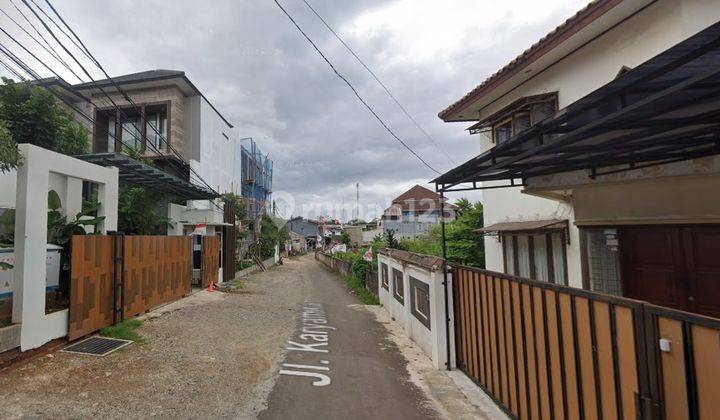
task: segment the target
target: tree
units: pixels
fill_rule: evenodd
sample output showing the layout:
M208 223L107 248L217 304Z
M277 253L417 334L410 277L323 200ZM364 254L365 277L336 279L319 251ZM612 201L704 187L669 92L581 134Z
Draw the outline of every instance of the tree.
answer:
M483 237L476 231L483 227L483 205L479 202L473 203L463 197L456 203L458 210L456 220L446 223L446 247L448 260L462 264L481 268L485 266ZM427 235L421 236L413 240L404 240L399 244L399 248L412 252L430 255L442 256L442 249L441 226L437 225L429 229Z
M118 230L126 234L143 234L147 235L156 234L166 234L169 223L169 219L158 211L164 197L143 187L125 187L120 189L118 197Z
M0 121L0 174L16 168L22 163L22 157L18 149L17 144L12 138L10 132L4 124Z
M56 99L52 93L45 89L25 83L15 83L12 79L2 78L3 83L0 87L0 119L9 131L11 136L15 143L28 143L61 153L70 154L80 154L89 152L89 139L88 130L83 126L75 121L72 113L68 112Z

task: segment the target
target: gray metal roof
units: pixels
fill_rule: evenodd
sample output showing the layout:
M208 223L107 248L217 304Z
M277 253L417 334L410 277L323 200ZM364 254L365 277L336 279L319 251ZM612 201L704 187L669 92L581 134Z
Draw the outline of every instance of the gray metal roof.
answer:
M116 153L99 153L95 154L78 155L73 157L102 166L113 166L118 168L120 181L135 186L145 186L155 191L161 192L188 200L209 200L219 197L216 193L207 188L193 184L154 167L146 164L127 156Z

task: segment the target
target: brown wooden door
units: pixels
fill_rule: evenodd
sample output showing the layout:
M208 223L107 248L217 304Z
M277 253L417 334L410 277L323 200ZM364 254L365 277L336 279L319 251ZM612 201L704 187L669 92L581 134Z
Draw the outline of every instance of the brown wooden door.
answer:
M695 227L657 227L625 228L621 229L621 237L623 288L625 296L650 302L655 304L716 317L720 317L720 227L697 226Z
M623 275L623 294L628 297L647 301L660 305L684 310L688 310L687 303L685 282L682 278L684 271L684 261L679 228L672 227L651 227L649 228L625 228L621 230L622 265Z
M688 286L688 310L694 312L716 317L720 317L720 227L693 227L682 229L683 241L685 249Z

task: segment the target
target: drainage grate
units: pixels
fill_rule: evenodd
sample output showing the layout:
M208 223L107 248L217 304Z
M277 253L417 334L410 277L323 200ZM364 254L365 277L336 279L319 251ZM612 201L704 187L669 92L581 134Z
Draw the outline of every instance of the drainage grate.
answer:
M114 351L129 345L132 344L132 341L119 339L94 336L72 345L62 350L63 352L99 356L106 356Z

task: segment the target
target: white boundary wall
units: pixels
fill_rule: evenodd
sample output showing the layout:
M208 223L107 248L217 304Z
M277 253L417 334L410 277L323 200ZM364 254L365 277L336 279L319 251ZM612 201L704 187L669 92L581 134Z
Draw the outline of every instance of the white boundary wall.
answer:
M51 187L50 179L58 176L66 178L68 191L58 193L66 199L63 210L71 221L80 208L82 197L82 180L98 183L99 216L106 217L97 227L97 232L104 233L117 229L118 184L118 169L114 167L103 167L28 144L20 144L19 149L23 157L23 164L17 171L15 238L15 255L13 305L12 322L21 324L20 339L21 351L39 347L52 340L66 336L68 331L68 309L49 314L45 313L47 233L48 192Z
M402 326L405 332L432 360L436 369L445 369L447 365L446 328L445 293L443 283L442 265L434 270L396 259L388 255L378 254L378 297L381 305L390 315L395 322ZM430 313L429 328L412 313L412 292L410 277L414 278L428 286L429 293ZM452 298L452 275L448 272L448 307L450 311L450 343L451 367L455 367L454 330L452 312L453 303ZM393 268L403 273L403 278L404 303L400 303L393 295L394 285ZM382 285L382 263L388 264L388 287L387 291Z

